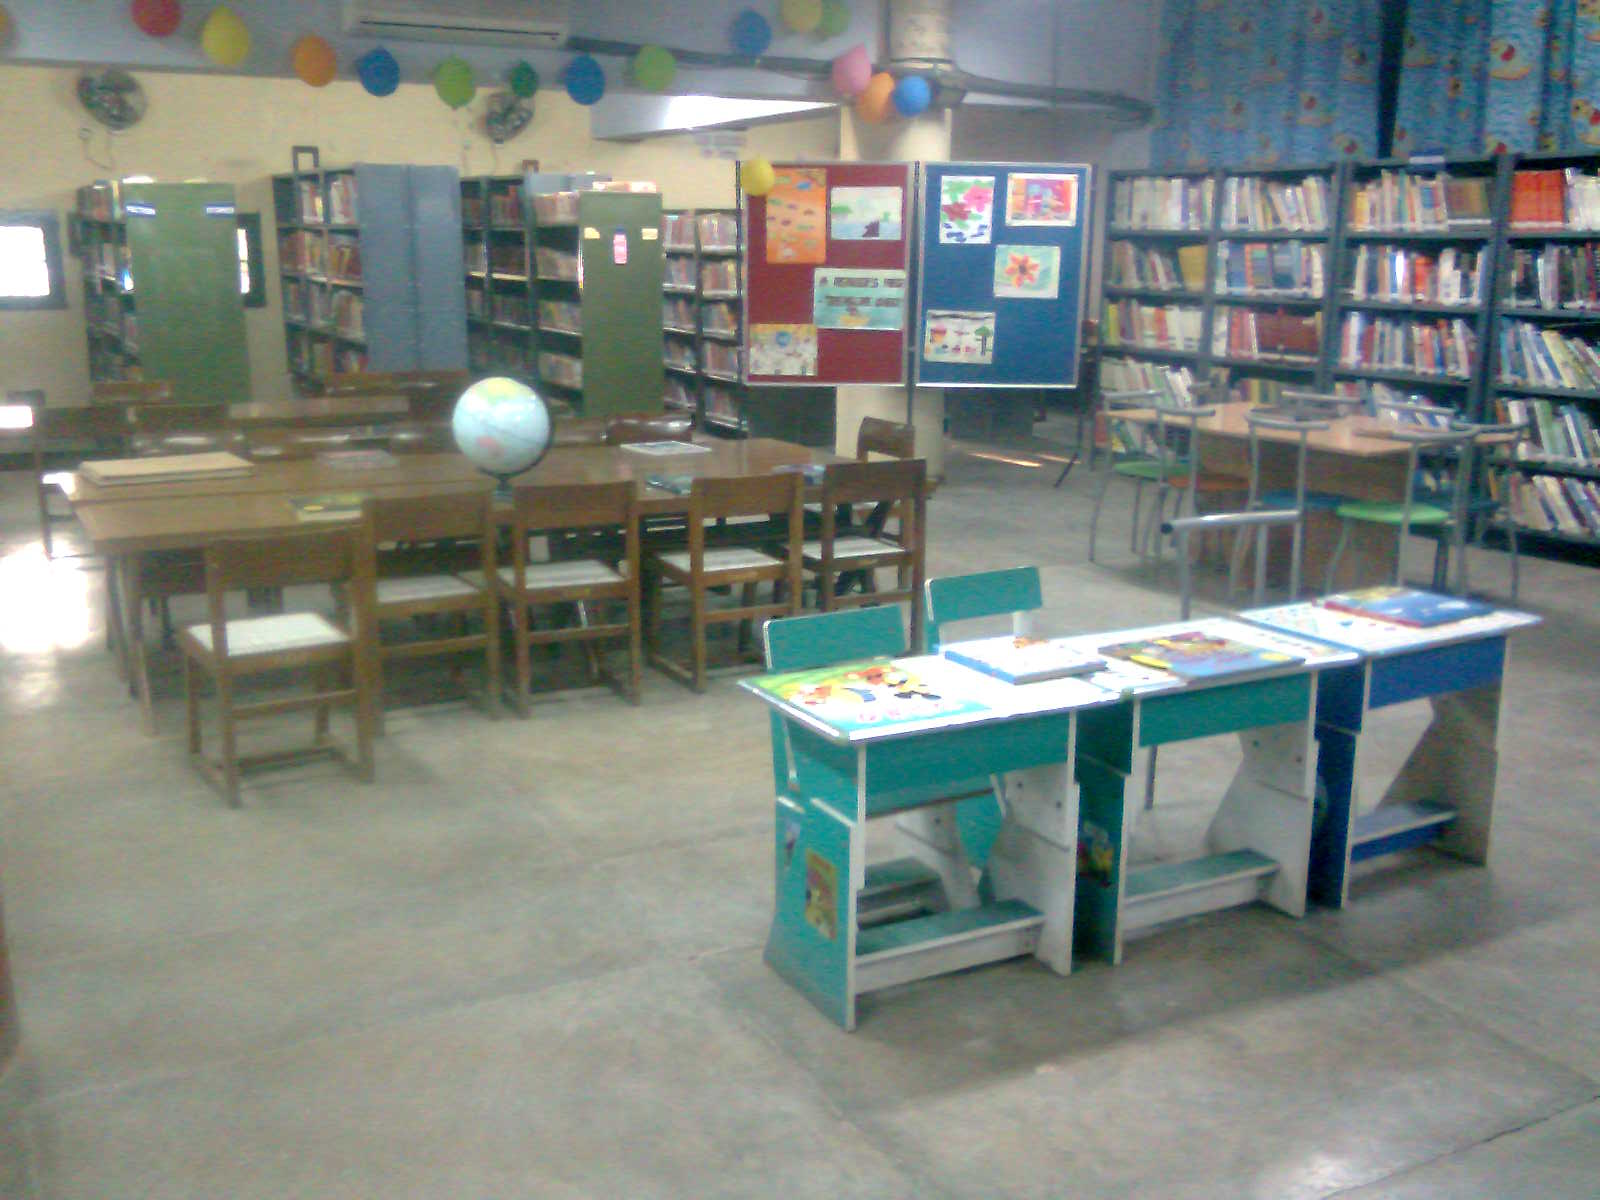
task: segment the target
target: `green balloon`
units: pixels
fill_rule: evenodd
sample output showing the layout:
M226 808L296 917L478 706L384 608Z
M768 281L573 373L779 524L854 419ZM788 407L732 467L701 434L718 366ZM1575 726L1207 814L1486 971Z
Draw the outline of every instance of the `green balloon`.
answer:
M851 14L846 0L823 0L822 16L816 31L818 37L829 38L844 34L849 28Z
M539 86L539 77L535 69L525 61L519 61L512 68L509 74L508 81L511 90L518 98L529 98L534 96Z
M638 51L632 62L632 72L635 83L640 87L650 91L663 91L671 84L676 72L676 59L668 49L654 45L646 45Z
M453 109L461 108L471 102L475 94L475 82L470 64L458 57L451 57L440 63L434 74L435 90L441 100Z

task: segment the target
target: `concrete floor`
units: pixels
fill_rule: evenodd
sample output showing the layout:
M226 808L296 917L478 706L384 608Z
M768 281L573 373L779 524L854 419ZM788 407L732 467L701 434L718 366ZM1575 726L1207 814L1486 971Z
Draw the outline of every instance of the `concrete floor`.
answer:
M1587 1197L1600 1187L1600 835L1594 714L1600 710L1600 576L1577 567L1529 562L1523 600L1548 622L1517 641L1508 679L1494 853L1487 871L1425 854L1360 879L1350 908L1295 921L1261 908L1214 915L1134 941L1122 967L1087 966L1065 980L1026 960L909 986L866 1000L858 1033L840 1033L761 963L770 899L770 782L765 711L724 676L702 698L651 672L642 709L597 690L538 705L532 719L489 721L463 701L391 711L374 788L320 765L257 778L232 812L185 766L176 676L163 673L159 739L144 737L102 647L97 568L42 562L25 477L0 475L0 875L25 1032L25 1057L0 1086L0 1198L134 1197L1002 1197ZM1091 476L1081 468L1056 492L1054 463L1009 452L1013 464L956 453L931 508L930 568L946 574L1032 561L1043 568L1049 630L1104 630L1175 615L1170 568L1139 567L1126 551L1126 517L1107 516L1101 566L1085 562ZM1233 748L1219 741L1163 753L1160 797L1135 842L1142 857L1192 850L1211 809L1183 785L1222 776ZM1385 739L1373 770L1398 762L1422 715L1408 712ZM1502 556L1475 558L1478 582L1503 595Z

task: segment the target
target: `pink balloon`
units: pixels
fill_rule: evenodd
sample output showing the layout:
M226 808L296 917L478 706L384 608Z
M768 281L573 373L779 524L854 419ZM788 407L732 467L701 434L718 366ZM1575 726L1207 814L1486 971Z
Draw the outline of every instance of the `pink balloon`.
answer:
M859 43L833 60L831 76L833 87L840 96L848 98L856 96L865 90L873 72L871 59L864 45Z

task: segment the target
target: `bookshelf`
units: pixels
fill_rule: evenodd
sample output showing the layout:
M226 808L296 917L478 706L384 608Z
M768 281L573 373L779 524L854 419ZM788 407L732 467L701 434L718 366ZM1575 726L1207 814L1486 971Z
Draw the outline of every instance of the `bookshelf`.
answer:
M529 278L523 176L503 175L461 179L463 261L469 368L476 373L504 375L530 382L537 376L532 338L534 293Z
M77 190L75 222L82 271L90 376L94 381L146 378L171 382L176 401L212 405L220 398L243 401L251 394L240 284L235 203L232 185L205 183L174 184L98 182Z
M690 210L663 212L662 237L664 262L662 308L664 381L662 403L665 410L687 414L700 423L700 380L696 344L699 337L698 268L698 250L695 214Z
M325 376L333 372L467 369L466 300L460 237L462 192L454 168L367 164L323 169L315 147L295 147L293 172L273 177L273 200L279 240L279 267L289 372L301 390L315 392Z

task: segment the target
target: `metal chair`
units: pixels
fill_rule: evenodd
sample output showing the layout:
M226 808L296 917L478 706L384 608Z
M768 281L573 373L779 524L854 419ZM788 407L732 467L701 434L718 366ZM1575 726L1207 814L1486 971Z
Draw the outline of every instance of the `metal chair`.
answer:
M1352 415L1367 410L1367 403L1363 398L1336 393L1284 388L1279 393L1279 403L1271 407L1300 416L1334 418Z
M1292 530L1289 595L1292 600L1299 596L1303 562L1304 520L1308 511L1334 511L1344 499L1333 493L1306 491L1306 469L1310 434L1330 428L1327 419L1279 413L1269 409L1254 409L1245 414L1249 435L1250 472L1246 511L1273 510L1292 510L1301 515ZM1261 433L1265 430L1296 434L1295 485L1293 489L1261 490ZM1236 539L1230 565L1230 595L1246 543L1243 537ZM1259 524L1252 526L1258 560L1263 556L1268 526Z
M1527 423L1471 423L1458 420L1452 423L1453 430L1470 431L1473 440L1471 466L1482 472L1482 489L1474 490L1475 479L1467 478L1462 536L1451 541L1458 550L1457 586L1464 594L1469 588L1469 563L1465 544L1471 540L1483 549L1484 535L1489 528L1498 528L1504 537L1510 559L1511 582L1510 599L1517 601L1520 587L1520 564L1517 525L1509 504L1510 478L1517 470L1517 447L1529 438Z
M1139 512L1144 484L1158 481L1166 469L1163 457L1151 452L1147 435L1130 433L1114 416L1117 411L1151 406L1159 400L1159 394L1154 390L1101 393L1101 409L1107 417L1110 461L1101 482L1091 517L1088 560L1095 561L1098 519L1113 478L1125 478L1134 482L1135 488L1130 549L1138 552ZM1122 444L1120 461L1117 447L1119 440Z

